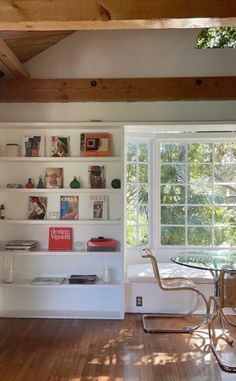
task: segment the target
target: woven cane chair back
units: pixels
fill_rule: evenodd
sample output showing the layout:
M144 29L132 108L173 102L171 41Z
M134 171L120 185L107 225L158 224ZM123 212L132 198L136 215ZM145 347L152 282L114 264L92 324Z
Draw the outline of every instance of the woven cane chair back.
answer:
M235 308L236 306L236 270L221 270L220 275L220 299L219 299L221 307L222 308L228 307L229 308Z

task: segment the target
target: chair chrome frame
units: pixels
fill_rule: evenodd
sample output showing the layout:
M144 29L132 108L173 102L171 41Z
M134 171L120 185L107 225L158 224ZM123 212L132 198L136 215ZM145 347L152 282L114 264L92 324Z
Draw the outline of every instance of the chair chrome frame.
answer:
M152 253L152 251L148 248L143 249L144 253L142 257L146 258L150 258L152 265L155 278L160 288L165 291L192 291L196 294L197 298L195 306L190 311L185 314L176 314L172 313L164 314L166 313L150 314L146 314L142 316L142 320L143 326L144 331L150 333L191 333L195 330L206 325L207 323L208 308L208 304L206 299L204 295L199 291L194 283L190 279L183 277L171 277L161 278L156 257ZM192 314L198 307L200 302L201 297L206 307L206 314L203 320L198 324L194 326L185 326L179 329L170 328L166 329L156 328L152 328L148 327L147 320L166 317L167 318L181 318L186 317Z
M211 296L209 300L208 329L210 342L210 346L219 364L223 370L230 372L236 372L236 352L235 355L235 361L233 364L230 360L227 364L218 351L214 342L216 340L214 324L218 323L221 329L222 334L218 337L225 340L228 345L232 347L234 342L233 338L226 332L226 324L231 326L236 327L236 323L230 320L224 313L224 308L231 308L234 310L236 306L236 270L227 270L221 269L219 277L219 296Z

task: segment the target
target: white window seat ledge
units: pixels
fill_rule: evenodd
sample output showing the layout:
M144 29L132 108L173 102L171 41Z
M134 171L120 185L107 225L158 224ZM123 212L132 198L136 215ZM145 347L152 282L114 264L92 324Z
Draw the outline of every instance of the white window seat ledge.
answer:
M125 291L126 312L137 313L169 313L173 312L180 313L184 313L190 310L195 300L193 296L193 292L187 291L180 291L168 292L160 289L154 277L151 263L135 264L131 264L127 266L126 276ZM191 279L197 286L200 291L208 298L214 291L213 279L210 271L190 268L172 263L159 263L159 268L161 277L169 277L182 276ZM138 296L142 296L142 306L136 306L136 299ZM205 313L204 305L201 303L196 313Z

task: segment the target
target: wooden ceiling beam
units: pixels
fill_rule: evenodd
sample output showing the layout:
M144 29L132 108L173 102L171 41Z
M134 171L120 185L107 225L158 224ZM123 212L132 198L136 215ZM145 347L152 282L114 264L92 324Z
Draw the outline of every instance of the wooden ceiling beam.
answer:
M53 30L110 29L136 29L159 28L198 28L214 26L236 26L236 1L228 0L145 0L61 0L2 0L0 3L0 30L42 30L46 31Z
M143 101L182 101L191 100L195 101L202 100L236 100L236 77L209 77L197 78L187 77L183 78L179 77L177 78L136 78L102 79L20 79L16 80L6 79L0 79L0 102L94 102L112 102Z
M3 40L0 37L0 70L4 75L7 78L29 78L30 76L27 70Z

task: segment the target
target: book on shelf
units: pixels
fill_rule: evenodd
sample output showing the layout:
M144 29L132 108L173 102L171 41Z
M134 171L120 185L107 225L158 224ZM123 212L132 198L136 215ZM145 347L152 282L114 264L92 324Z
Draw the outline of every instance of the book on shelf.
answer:
M81 275L77 274L79 275L71 275L68 279L68 280L70 284L94 284L97 280L98 279L97 275L94 274L90 275Z
M79 197L77 196L61 196L60 199L60 219L65 220L77 220L79 215L79 207L78 209L79 203Z
M63 188L63 168L46 168L46 188L51 189L56 189Z
M101 189L106 187L105 172L105 167L102 165L92 165L88 167L89 175L89 185L91 189L94 188Z
M99 219L103 220L107 220L108 218L108 210L109 196L107 195L90 195L90 218L93 219L99 220Z
M5 245L5 250L30 250L36 248L37 244L37 241L35 240L10 240L12 241L8 241Z
M110 156L111 152L111 134L104 132L100 132L102 133L85 133L81 134L80 139L80 147L81 155L89 157L105 157Z
M39 220L46 219L47 207L47 197L29 196L29 206L28 219L33 220Z
M67 279L65 277L47 276L48 277L44 276L40 277L37 277L32 280L31 284L36 285L59 285L65 283Z
M51 147L51 156L54 157L68 157L69 155L69 136L52 136L50 137Z
M44 136L40 135L36 135L38 136L24 136L22 142L22 156L25 157L41 157L45 156L45 140Z
M48 249L54 251L68 251L72 250L73 242L72 238L72 234L73 232L71 227L50 227L49 230Z

